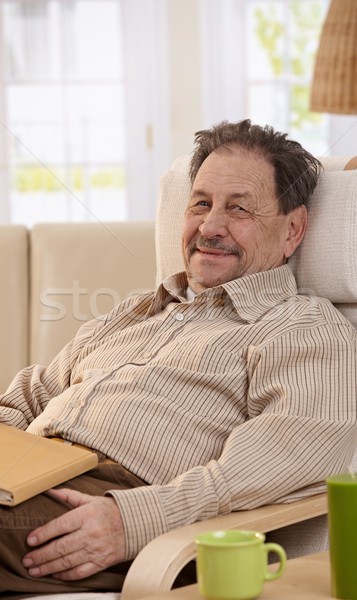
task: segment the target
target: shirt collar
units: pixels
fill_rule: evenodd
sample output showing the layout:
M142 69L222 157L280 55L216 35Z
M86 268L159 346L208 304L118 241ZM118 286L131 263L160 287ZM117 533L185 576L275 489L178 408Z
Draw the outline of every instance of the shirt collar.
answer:
M291 297L297 294L297 288L294 276L289 266L285 265L269 270L241 277L213 288L209 288L195 295L195 300L200 301L214 298L216 299L229 298L237 314L244 320L248 322L255 322L272 308ZM158 288L148 311L148 316L152 316L163 309L171 302L187 302L186 292L188 284L185 271L166 278Z
M238 314L245 320L249 322L255 322L271 309L297 294L297 287L295 278L289 266L286 264L276 268L235 279L222 285L229 296Z

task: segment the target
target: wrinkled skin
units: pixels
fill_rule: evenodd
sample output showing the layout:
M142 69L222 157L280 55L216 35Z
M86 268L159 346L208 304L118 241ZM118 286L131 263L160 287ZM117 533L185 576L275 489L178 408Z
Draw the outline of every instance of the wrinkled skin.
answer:
M276 196L273 167L263 158L235 147L221 148L210 154L201 166L194 181L188 206L185 215L182 245L185 264L191 289L197 292L246 275L270 269L282 265L291 256L302 239L306 228L307 215L305 206L300 206L287 215L279 214L278 200Z
M31 576L38 577L52 575L55 579L66 580L79 580L90 576L124 560L125 550L123 526L119 510L113 498L92 496L64 488L50 491L52 495L71 505L73 509L32 532L27 539L28 545L34 548L23 558L23 565L27 567Z

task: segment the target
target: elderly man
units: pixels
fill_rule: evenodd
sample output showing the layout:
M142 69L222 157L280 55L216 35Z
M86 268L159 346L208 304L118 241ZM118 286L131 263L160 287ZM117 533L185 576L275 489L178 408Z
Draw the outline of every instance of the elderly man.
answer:
M284 134L243 121L234 124L225 122L196 134L196 147L191 163L192 190L185 216L182 243L186 271L166 279L157 291L133 297L118 305L104 321L87 323L47 368L34 365L20 372L0 401L0 421L43 436L52 436L83 445L108 458L98 468L67 483L65 487L40 495L12 509L0 509L0 591L28 593L120 589L128 561L155 536L178 526L219 514L274 502L283 502L322 491L327 474L343 470L352 456L356 437L356 330L324 299L299 295L287 261L303 239L307 223L307 206L320 172L320 162Z

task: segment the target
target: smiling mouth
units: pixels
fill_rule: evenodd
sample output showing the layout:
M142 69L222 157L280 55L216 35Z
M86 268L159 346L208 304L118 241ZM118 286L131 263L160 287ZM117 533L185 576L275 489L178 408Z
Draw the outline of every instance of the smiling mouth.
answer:
M242 259L243 253L241 248L235 244L228 246L223 245L222 241L217 238L207 239L200 235L195 241L191 241L188 246L188 256L192 256L194 253L198 253L208 258L212 257L219 258L223 258L229 256L235 256Z
M215 248L197 247L194 250L194 252L198 252L205 255L218 257L231 256L233 253L229 251Z
M203 244L201 240L197 240L197 241L189 245L189 254L192 256L195 252L199 253L203 255L219 257L231 256L235 256L241 258L243 254L242 250L238 246L234 245L229 247L221 245L220 243L214 240L209 241Z

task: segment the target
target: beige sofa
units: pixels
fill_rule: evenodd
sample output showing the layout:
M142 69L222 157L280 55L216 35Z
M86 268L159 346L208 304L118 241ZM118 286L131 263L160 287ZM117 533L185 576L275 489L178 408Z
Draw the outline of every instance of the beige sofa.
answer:
M156 270L154 234L154 222L101 223L84 224L39 224L29 231L25 226L7 225L0 226L0 275L2 295L0 316L1 348L0 394L5 390L15 374L23 367L33 363L48 364L52 358L71 338L82 323L92 318L99 318L120 301L136 291L150 289L155 286Z

